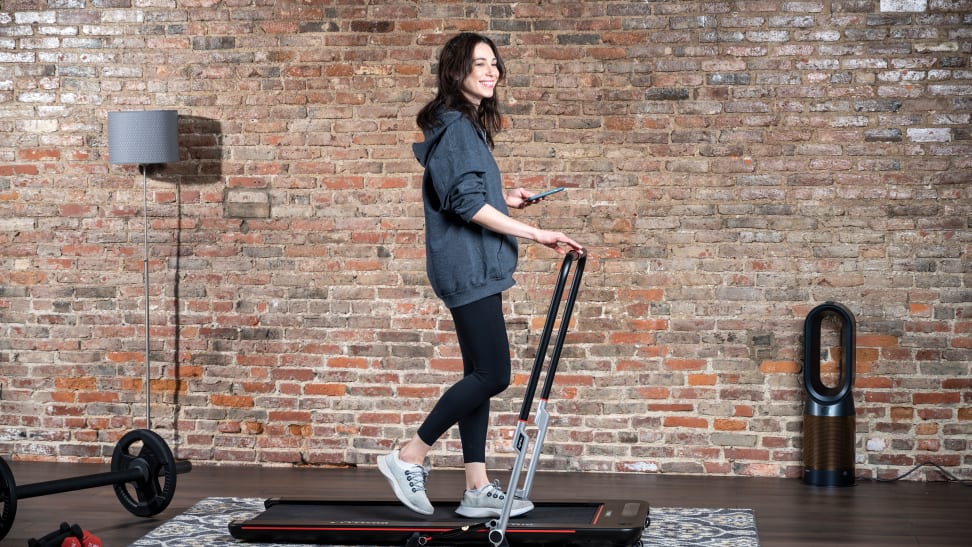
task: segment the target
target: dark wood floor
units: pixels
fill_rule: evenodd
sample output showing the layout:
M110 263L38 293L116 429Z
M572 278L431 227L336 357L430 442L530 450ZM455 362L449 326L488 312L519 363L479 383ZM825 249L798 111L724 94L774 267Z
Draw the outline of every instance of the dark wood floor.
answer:
M754 509L763 547L839 545L870 546L904 545L943 546L972 545L972 488L956 483L897 482L884 484L864 480L854 487L828 488L806 486L800 480L780 479L643 475L538 473L534 486L534 500L631 496L648 500L655 507L744 507ZM125 546L203 498L213 496L280 497L318 497L322 499L393 499L383 479L374 468L339 470L196 466L191 472L178 476L175 496L168 509L152 518L135 517L122 508L110 486L20 500L13 526L2 545L21 545L56 528L61 521L76 523L100 536L106 547ZM79 464L11 463L16 483L23 484L106 471L107 467ZM463 481L459 471L435 470L429 485L431 498L457 498ZM494 472L492 477L507 481L506 473Z

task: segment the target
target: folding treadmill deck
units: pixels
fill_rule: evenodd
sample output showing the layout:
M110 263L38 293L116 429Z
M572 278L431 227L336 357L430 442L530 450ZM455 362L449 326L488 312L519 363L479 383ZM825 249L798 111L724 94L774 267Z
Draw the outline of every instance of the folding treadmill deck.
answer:
M435 514L426 517L415 513L394 501L364 502L331 501L274 498L266 501L266 511L250 520L230 522L229 529L233 538L258 542L335 544L340 545L405 545L415 534L430 538L429 545L489 545L484 519L464 519L454 514L457 504L437 501ZM529 514L509 520L506 537L511 546L588 546L627 547L639 544L642 533L647 523L649 507L647 502L638 500L610 500L601 502L539 502ZM461 532L463 526L471 526L467 532Z

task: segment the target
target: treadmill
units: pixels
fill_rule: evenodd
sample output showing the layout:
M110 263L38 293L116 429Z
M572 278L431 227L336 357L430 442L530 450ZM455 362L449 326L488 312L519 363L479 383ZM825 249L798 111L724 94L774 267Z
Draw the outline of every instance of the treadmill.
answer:
M417 514L396 501L355 501L273 498L266 500L264 512L248 520L235 520L229 523L229 531L233 538L254 542L347 545L398 545L408 547L431 545L554 546L634 547L641 545L642 534L649 521L649 503L638 499L544 501L534 502L535 508L524 516L509 518L514 497L508 495L500 517L486 520L462 518L454 513L459 504L454 501L433 500L434 514L427 516ZM550 419L546 408L587 258L585 251L569 251L562 262L521 409L514 437L515 461L507 488L521 499L528 499ZM520 480L530 441L526 431L534 396L546 361L547 350L569 279L570 285L536 411L536 440L522 486Z

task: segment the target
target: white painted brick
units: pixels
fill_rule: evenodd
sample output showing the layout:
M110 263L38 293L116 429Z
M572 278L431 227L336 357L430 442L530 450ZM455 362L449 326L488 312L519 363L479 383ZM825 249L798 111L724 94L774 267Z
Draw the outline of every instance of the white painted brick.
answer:
M23 25L6 25L0 28L0 35L4 36L13 37L33 36L33 27L27 23Z
M914 45L914 49L916 53L951 53L960 51L960 46L958 42L950 41L951 42L931 43L919 43Z
M785 12L818 13L823 12L823 4L820 2L793 1L789 2L784 2L781 9Z
M126 34L124 25L82 25L82 34L96 36L123 36Z
M923 12L927 11L927 0L880 0L880 12Z
M835 42L840 40L841 36L840 32L836 30L822 30L810 33L810 39L815 41L828 42Z
M65 9L83 9L85 6L86 0L49 0L48 7L52 8Z
M951 130L947 128L909 128L907 131L907 135L910 140L914 142L947 142L951 140Z
M28 92L18 95L18 101L29 103L49 103L54 102L56 98L56 94L52 93L32 92Z
M789 31L750 31L745 34L747 39L754 42L785 42L790 39L790 35Z
M63 48L84 49L99 49L103 48L103 43L101 39L95 38L65 38L63 42Z
M19 24L25 24L29 25L34 24L54 24L56 21L56 11L25 11L23 12L16 12L14 15L14 21Z
M57 120L19 120L17 123L17 127L18 131L22 131L28 133L44 133L53 132L58 130L58 124Z
M125 9L117 9L113 10L105 10L102 14L102 23L136 23L144 20L144 14L141 10Z
M37 28L38 34L45 35L68 36L73 36L78 34L78 28L71 26L41 26Z
M34 229L34 220L30 218L0 218L0 232L11 232L28 231Z
M0 52L0 63L33 63L36 55L32 52L28 52L10 53Z
M942 84L938 85L929 85L928 90L929 94L933 95L950 96L968 96L972 95L972 85L946 84Z
M60 39L55 37L49 37L47 38L25 38L20 41L20 45L21 49L56 49L60 44Z

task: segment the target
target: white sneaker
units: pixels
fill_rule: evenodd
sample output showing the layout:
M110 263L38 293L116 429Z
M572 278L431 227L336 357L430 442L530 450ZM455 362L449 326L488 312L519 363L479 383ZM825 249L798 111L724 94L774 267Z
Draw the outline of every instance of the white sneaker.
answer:
M500 484L498 480L477 490L465 490L460 506L456 509L456 513L463 517L472 518L500 517L505 503L507 494L500 489ZM534 504L528 500L514 498L509 516L516 517L533 510Z
M420 465L403 462L399 457L399 449L378 458L378 466L381 473L386 477L398 499L411 510L424 515L430 515L434 514L434 509L427 496L426 492L425 483L429 473L428 469Z

